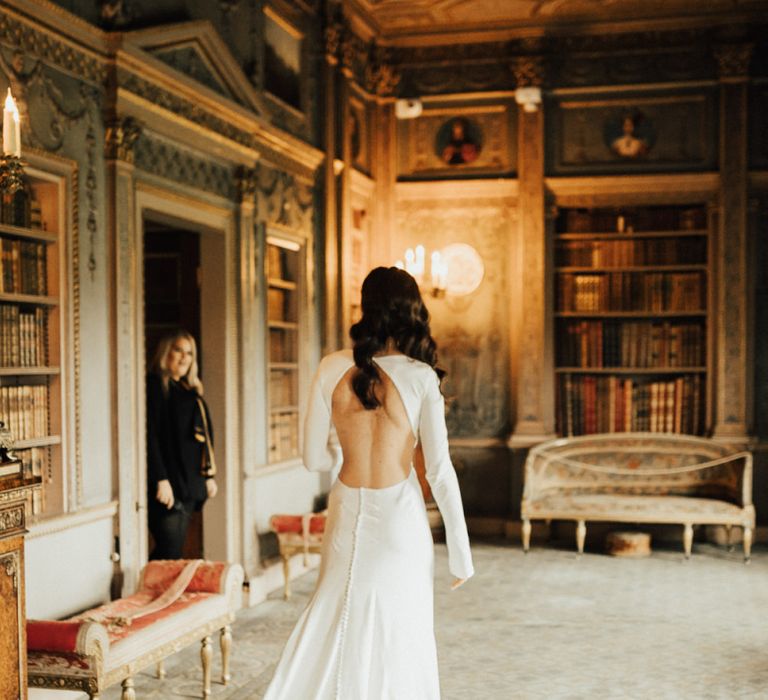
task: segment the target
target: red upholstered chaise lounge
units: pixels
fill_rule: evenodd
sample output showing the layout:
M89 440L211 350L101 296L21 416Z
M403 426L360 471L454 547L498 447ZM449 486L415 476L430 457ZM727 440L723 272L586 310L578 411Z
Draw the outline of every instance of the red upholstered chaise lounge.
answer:
M231 643L231 626L242 599L243 571L241 565L202 561L181 593L162 609L134 618L135 612L151 610L161 596L178 583L180 574L189 561L152 561L143 569L138 592L64 621L27 621L29 687L84 691L94 700L101 692L118 681L122 683L122 700L135 700L133 676L146 667L157 664L159 678L164 676L162 660L199 639L202 644L201 653L203 670L202 697L209 698L211 690L212 633L219 631L222 657L222 683L229 681L229 655Z

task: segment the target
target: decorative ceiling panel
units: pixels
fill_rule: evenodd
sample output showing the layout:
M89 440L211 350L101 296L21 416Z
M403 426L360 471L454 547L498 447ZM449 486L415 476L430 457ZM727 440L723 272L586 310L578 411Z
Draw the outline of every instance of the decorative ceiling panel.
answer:
M709 16L732 17L738 14L768 13L768 2L764 0L344 0L348 14L357 17L376 31L382 39L388 39L395 43L421 43L429 38L448 37L461 40L462 35L493 34L520 34L555 27L576 28L603 23L616 23L705 17Z

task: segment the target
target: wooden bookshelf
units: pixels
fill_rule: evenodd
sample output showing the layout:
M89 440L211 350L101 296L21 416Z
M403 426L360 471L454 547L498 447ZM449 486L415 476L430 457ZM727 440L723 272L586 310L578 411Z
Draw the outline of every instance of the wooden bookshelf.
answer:
M274 463L293 459L299 455L299 359L301 336L301 316L303 309L300 296L303 285L303 248L291 239L283 239L278 236L269 236L266 245L267 318L268 336L267 370L269 375L268 400L269 430L269 462Z
M564 207L559 210L554 232L556 424L559 435L633 431L704 433L706 423L709 370L710 239L705 205L678 205L586 208Z
M32 516L54 516L66 511L62 450L63 420L61 329L63 316L60 302L62 285L66 277L63 254L66 213L69 204L65 201L66 183L64 176L29 167L25 187L13 195L3 193L0 214L0 419L11 429L18 455L23 463L23 478L42 480L42 491L32 501Z

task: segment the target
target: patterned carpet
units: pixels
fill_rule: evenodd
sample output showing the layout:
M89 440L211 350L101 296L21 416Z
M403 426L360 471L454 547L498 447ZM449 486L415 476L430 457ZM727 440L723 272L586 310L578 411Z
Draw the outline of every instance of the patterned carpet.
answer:
M437 547L436 614L443 700L562 699L713 700L739 698L768 699L768 551L759 548L750 567L744 565L738 552L730 553L713 545L697 545L692 559L686 563L678 550L663 550L644 560L625 560L587 553L580 559L565 545L534 549L525 557L518 546L507 543L484 543L473 546L477 575L460 590L450 593L445 547ZM284 643L311 592L316 574L312 573L295 582L293 599L287 603L277 596L240 614L234 629L233 679L227 689L215 682L212 697L221 700L258 700L264 693ZM167 660L168 679L158 682L147 672L136 678L136 695L141 700L170 700L200 696L199 652L194 646ZM119 686L102 696L107 700L119 700ZM214 672L219 673L217 649Z

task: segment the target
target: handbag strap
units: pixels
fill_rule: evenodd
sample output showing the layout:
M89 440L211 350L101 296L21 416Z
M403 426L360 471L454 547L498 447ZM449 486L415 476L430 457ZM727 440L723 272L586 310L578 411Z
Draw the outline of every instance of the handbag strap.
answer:
M201 397L198 395L197 400L201 414L206 444L206 449L208 454L209 468L205 474L206 478L211 478L216 475L217 469L209 431L207 416L204 403Z

